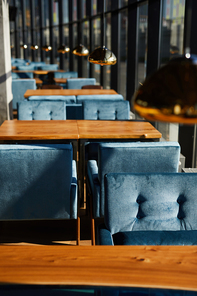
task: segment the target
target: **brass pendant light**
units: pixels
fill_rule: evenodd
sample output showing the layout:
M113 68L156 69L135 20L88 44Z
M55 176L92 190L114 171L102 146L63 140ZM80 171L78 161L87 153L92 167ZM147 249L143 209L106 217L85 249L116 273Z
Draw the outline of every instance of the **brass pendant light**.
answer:
M103 45L102 47L98 47L89 55L88 60L90 63L99 64L102 66L105 65L115 65L117 61L117 59L113 52ZM103 0L103 44L105 44L105 18L104 14L105 0Z
M101 66L106 65L112 65L116 64L117 60L117 59L113 52L108 49L104 46L103 47L99 47L97 48L89 55L88 60L90 62L96 64L100 64Z
M20 48L25 49L27 49L28 46L26 44L22 44L21 46L20 44Z
M190 55L190 38L192 6L192 0L189 0L187 10L186 20L185 49L184 55L173 59L150 76L146 78L145 82L140 87L134 95L133 100L132 98L134 108L141 117L151 121L157 121L190 124L197 124L197 55Z
M31 45L31 49L33 50L37 50L39 48L38 45Z
M79 56L87 56L89 53L89 51L84 45L80 44L79 45L75 47L72 51L73 54Z
M151 121L159 121L180 123L189 124L197 124L197 56L188 54L185 56L174 59L147 78L135 94L133 98L133 104L134 108L141 117Z
M47 52L52 50L52 47L50 45L46 45L42 47L42 51L43 50Z
M59 46L57 50L58 52L63 54L66 53L70 51L70 48L66 46L63 44Z

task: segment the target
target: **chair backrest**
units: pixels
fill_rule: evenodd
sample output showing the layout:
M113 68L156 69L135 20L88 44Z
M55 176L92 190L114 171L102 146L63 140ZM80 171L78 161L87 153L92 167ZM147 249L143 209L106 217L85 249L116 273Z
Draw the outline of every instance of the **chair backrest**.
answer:
M63 101L34 101L22 101L24 102L20 102L17 104L18 108L17 107L18 120L65 120L66 118L66 109L65 102Z
M27 98L30 101L63 101L69 104L76 103L76 96L55 96L49 95L51 96L31 96Z
M80 88L84 85L90 84L88 85L95 85L96 83L96 79L94 78L71 78L69 79L68 77L67 82L67 88L70 89L82 89Z
M130 113L129 115L130 110L130 106L129 101L121 100L122 101L114 100L104 100L100 99L102 100L97 100L91 101L93 100L87 100L83 102L83 118L87 120L128 120L130 117Z
M197 201L196 195L197 189L197 173L154 173L156 174L148 173L140 174L110 173L105 178L105 194L106 198L105 215L105 224L112 234L125 231L169 231L192 230L197 230L197 217L196 213Z
M43 84L45 85L42 85L41 89L62 89L64 88L60 85L50 84L52 85L48 84Z
M71 77L76 78L78 77L78 72L73 71L69 71L67 72L54 72L54 77L57 78L73 78Z
M17 219L61 219L76 218L76 210L77 200L75 200L72 187L73 165L73 152L71 144L43 144L15 145L10 144L8 145L0 145L0 181L1 185L0 196L0 220Z
M33 72L22 72L18 73L13 73L18 75L18 78L23 79L28 78L33 79L34 77L34 76Z
M103 86L99 85L84 85L80 88L85 89L103 89Z
M104 214L104 205L105 201L104 188L104 178L105 174L111 173L131 173L162 172L172 172L176 173L178 172L180 153L180 145L176 142L131 142L129 143L100 143L98 150L98 177L100 184L100 206L101 216L105 215Z
M13 109L17 109L17 102L23 101L24 100L24 96L25 92L29 89L36 89L36 83L35 79L15 79L17 80L12 80L12 85L13 103Z
M121 100L124 100L124 97L120 94L115 94L109 95L104 94L102 95L78 95L77 98L77 103L82 103L87 100L119 100L117 101Z
M39 70L50 70L48 71L53 70L58 70L58 64L43 64L45 65L41 65L36 68Z
M17 70L37 70L37 66L35 65L30 65L32 64L28 65L19 65L17 66Z

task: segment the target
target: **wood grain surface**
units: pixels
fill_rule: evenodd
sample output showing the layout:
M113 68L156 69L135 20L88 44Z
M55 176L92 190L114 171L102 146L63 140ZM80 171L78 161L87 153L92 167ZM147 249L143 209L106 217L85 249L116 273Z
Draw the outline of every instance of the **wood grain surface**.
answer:
M96 120L79 120L77 121L79 132L79 139L106 139L104 138L112 139L133 139L137 138L142 139L150 139L161 138L161 133L156 129L148 122L142 121L119 121L110 120L112 121Z
M155 139L161 138L161 133L153 127L150 123L142 121L141 122L135 121L117 121L85 120L50 120L52 121L47 120L43 121L37 120L32 121L14 120L7 120L0 126L0 140L22 140L45 139L107 139L136 139L134 138L143 139Z
M110 89L88 89L38 89L34 90L27 90L24 95L25 98L27 98L30 96L40 96L59 95L64 96L71 95L76 95L74 96L81 95L87 95L112 94L116 94L118 93L114 90Z
M76 120L42 120L44 121L36 120L31 120L27 121L19 120L5 120L0 127L0 140L42 140L46 139L50 140L53 139L57 140L66 139L78 139L78 129Z
M115 286L157 288L163 288L187 290L197 290L197 246L93 246L37 246L33 245L23 246L5 246L0 246L0 283L25 284L44 284L51 285L55 284L74 285L86 285L91 286L95 285L104 286Z

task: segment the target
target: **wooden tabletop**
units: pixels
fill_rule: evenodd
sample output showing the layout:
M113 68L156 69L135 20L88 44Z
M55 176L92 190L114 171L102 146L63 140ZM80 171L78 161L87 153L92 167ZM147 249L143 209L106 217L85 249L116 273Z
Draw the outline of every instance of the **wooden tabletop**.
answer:
M96 120L77 120L78 127L79 131L79 138L82 139L107 139L105 138L112 139L133 139L137 138L142 139L157 139L162 137L161 133L156 129L148 122L142 121L119 121L110 120L112 121Z
M37 120L33 121L13 120L7 120L0 126L0 140L22 140L45 139L114 139L156 139L161 138L161 133L153 127L150 123L142 121L116 121L84 120L64 120L60 121L56 120L48 121L49 120L41 121Z
M55 120L47 121L49 120L41 121L37 120L33 121L13 120L5 120L0 127L0 140L42 140L46 139L50 140L53 139L57 140L68 139L78 139L78 129L76 120Z
M35 74L40 75L44 74L44 75L49 73L50 72L63 72L65 71L60 69L56 70L30 70L26 69L28 70L13 70L13 72L18 73L30 72Z
M54 83L61 84L66 84L67 82L67 78L58 78L54 77L53 80L56 82ZM80 79L83 77L71 77L68 79Z
M76 95L74 96L81 95L87 95L112 94L116 94L118 93L114 90L110 89L42 89L30 90L30 89L25 92L24 97L27 98L30 96L43 96L58 95L65 96Z
M55 83L60 84L66 84L67 82L67 78L55 78L54 76L53 81L54 79Z
M24 284L69 285L104 286L135 287L192 290L197 291L197 246L43 246L30 245L28 246L0 246L0 284Z

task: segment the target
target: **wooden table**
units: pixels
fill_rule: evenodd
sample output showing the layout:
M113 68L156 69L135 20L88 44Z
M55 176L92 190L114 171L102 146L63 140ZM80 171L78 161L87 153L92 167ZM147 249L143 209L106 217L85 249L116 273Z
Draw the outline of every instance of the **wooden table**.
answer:
M30 96L48 96L52 95L56 96L58 95L65 96L69 96L76 95L74 96L83 95L90 95L109 94L116 94L118 93L114 90L110 89L101 89L103 90L97 89L99 90L95 89L42 89L30 90L30 89L25 92L24 97L27 98Z
M38 75L45 75L49 73L50 72L63 72L65 71L60 69L58 70L13 70L13 72L18 73L30 72L35 74Z
M79 131L79 139L157 139L161 138L161 133L152 126L149 122L141 121L132 121L128 120L128 121L113 120L109 121L101 120L77 120L77 123Z
M79 136L78 135L78 129L76 120L44 120L42 121L38 120L30 121L32 120L27 121L19 120L5 120L0 127L0 139L5 141L10 140L14 141L25 140L68 140L73 139L77 140Z
M72 285L74 289L81 285L88 286L130 287L176 289L197 291L197 246L93 246L32 246L0 246L0 284L7 284L66 285Z

